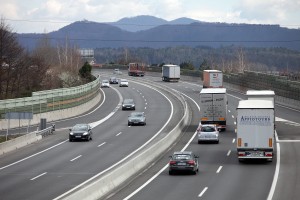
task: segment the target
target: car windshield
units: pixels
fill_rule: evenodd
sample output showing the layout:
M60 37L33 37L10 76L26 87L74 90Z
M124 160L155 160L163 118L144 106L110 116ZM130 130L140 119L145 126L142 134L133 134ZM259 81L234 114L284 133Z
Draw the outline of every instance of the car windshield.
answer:
M132 113L131 116L134 117L142 117L143 115L143 113Z
M133 100L131 99L126 99L125 98L124 103L133 103Z
M204 132L214 132L215 130L215 128L210 126L205 126L201 128L201 131Z
M174 155L173 158L175 160L190 160L191 159L191 155L183 154L177 154L179 155Z
M86 131L88 129L88 125L77 125L73 127L72 130L75 131Z
M127 82L127 80L123 79L121 79L121 82Z
M108 80L104 80L101 82L105 83L108 83Z

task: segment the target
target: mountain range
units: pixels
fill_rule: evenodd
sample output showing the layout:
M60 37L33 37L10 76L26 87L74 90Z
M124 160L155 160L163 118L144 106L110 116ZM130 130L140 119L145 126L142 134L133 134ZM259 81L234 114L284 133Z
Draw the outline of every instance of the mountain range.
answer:
M87 21L78 21L68 25L58 30L46 34L49 40L50 38L52 45L63 44L68 40L73 44L81 48L104 48L109 47L113 48L126 47L139 47L160 48L176 46L188 46L193 47L200 46L217 47L234 45L248 47L256 47L260 48L277 47L285 48L300 51L300 29L290 29L282 27L278 25L250 24L209 23L195 20L188 18L180 18L172 21L168 21L157 17L143 15L131 18L124 18L116 22L102 23ZM45 34L30 33L28 34L17 34L20 44L30 50L34 48L39 40L45 37Z

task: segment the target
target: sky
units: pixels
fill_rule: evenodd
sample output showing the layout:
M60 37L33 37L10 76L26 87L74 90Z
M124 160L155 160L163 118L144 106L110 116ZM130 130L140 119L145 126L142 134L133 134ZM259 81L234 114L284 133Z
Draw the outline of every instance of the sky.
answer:
M133 17L141 15L148 15L164 19L168 21L183 17L186 17L201 21L210 22L242 23L253 24L276 24L284 27L298 29L300 28L300 0L205 0L0 0L0 15L5 24L9 26L12 32L23 33L48 33L59 29L73 22L85 20L96 22L114 22L126 17Z

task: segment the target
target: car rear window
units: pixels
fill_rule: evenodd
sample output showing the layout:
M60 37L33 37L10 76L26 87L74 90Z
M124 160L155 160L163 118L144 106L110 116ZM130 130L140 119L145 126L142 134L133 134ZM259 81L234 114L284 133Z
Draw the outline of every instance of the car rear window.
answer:
M179 154L181 155L174 155L173 158L175 160L187 160L191 159L191 156L189 155L183 154Z
M214 132L215 130L215 128L214 127L206 126L204 127L202 127L201 130L203 132Z

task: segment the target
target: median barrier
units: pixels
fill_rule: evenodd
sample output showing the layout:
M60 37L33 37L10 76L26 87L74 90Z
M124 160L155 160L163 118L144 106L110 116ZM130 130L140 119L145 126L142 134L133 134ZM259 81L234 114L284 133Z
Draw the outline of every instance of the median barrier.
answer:
M140 172L160 157L180 136L183 130L189 123L191 115L190 114L190 109L184 99L179 93L175 92L171 94L176 96L182 103L185 111L183 116L178 124L173 128L171 132L167 133L164 137L157 141L154 141L138 153L130 158L119 166L109 171L102 176L96 177L92 180L87 181L81 185L72 189L66 193L55 199L56 200L65 200L80 199L93 200L100 199L107 195L118 187L122 185L127 179L134 176ZM166 93L167 92L171 93L170 90L164 89Z
M13 139L5 142L0 143L0 154L8 153L8 152L16 150L27 145L42 139L42 135L37 135L37 132L32 132L19 137Z

